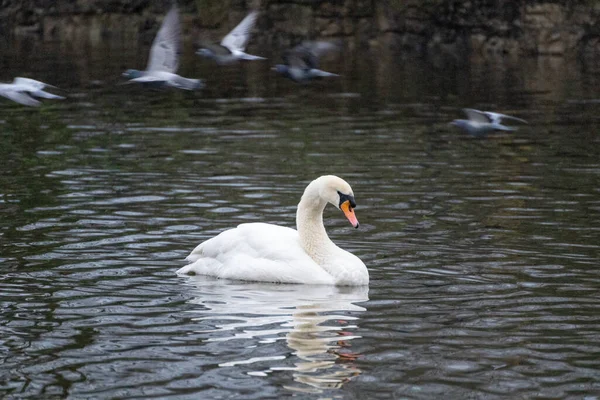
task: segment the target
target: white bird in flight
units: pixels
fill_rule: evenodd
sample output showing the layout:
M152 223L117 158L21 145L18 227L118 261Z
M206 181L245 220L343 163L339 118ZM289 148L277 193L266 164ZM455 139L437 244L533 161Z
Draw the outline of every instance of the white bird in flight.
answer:
M23 105L32 106L39 106L41 103L33 97L52 99L65 99L65 97L52 94L43 90L45 87L56 87L39 81L27 78L19 77L15 77L12 83L4 83L0 84L0 95Z
M148 64L145 71L130 69L123 73L124 77L128 78L130 82L140 83L152 87L173 87L188 90L200 89L205 86L202 81L198 79L191 79L182 77L176 74L179 64L179 59L181 51L181 30L179 14L176 5L173 6L164 19L151 47Z
M494 131L515 131L517 128L507 126L501 123L506 119L516 121L527 124L527 122L523 119L504 114L487 111L482 111L466 108L462 110L467 116L468 120L460 119L454 120L449 124L459 127L471 135L477 137L482 137Z
M340 50L340 43L335 42L323 41L310 42L306 41L288 50L283 55L283 59L284 63L275 65L272 69L276 72L296 82L306 82L315 79L326 77L337 77L340 75L324 71L319 69L319 58L328 53Z
M256 22L259 12L257 11L252 11L229 33L225 36L219 44L208 44L199 49L196 54L215 60L220 65L225 65L234 63L240 60L263 60L267 58L247 54L245 51L252 30Z

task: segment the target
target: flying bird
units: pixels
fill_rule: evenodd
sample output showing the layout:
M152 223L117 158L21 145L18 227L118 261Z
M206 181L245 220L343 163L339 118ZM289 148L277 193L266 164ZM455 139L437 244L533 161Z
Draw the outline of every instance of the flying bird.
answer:
M319 68L319 58L327 53L339 50L340 46L336 43L325 41L319 41L315 42L305 42L287 51L283 55L283 64L277 64L273 69L278 73L296 82L306 82L316 78L329 77L335 77L339 75L321 70Z
M52 99L65 99L65 97L59 96L42 90L47 87L55 88L55 86L49 85L43 82L27 78L19 77L15 77L12 83L4 83L0 84L0 95L23 105L32 106L39 106L41 103L33 97Z
M232 64L240 60L263 60L267 58L247 54L245 51L252 30L256 22L259 12L257 11L252 11L228 34L222 40L219 44L208 44L198 50L196 54L215 60L220 65Z
M527 124L527 121L523 120L523 119L499 113L486 111L482 111L466 108L462 110L467 116L468 120L461 119L453 120L450 124L458 127L475 137L482 137L494 131L515 131L517 128L507 126L501 123L506 119L516 121Z
M181 30L179 14L176 5L173 6L164 19L151 47L148 63L145 71L130 69L123 73L124 77L128 78L130 82L140 83L147 86L159 88L166 87L172 87L187 90L201 89L204 85L202 80L185 78L176 74L179 64L179 59L181 51Z

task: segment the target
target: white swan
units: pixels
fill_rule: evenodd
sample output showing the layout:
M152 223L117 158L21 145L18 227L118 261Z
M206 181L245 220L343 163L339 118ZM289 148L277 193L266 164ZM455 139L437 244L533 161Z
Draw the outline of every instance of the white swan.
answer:
M322 216L326 204L330 203L343 211L346 217L354 227L358 228L359 224L353 210L356 205L351 187L342 178L329 175L319 177L307 186L298 206L296 218L297 230L265 223L247 223L221 233L197 246L186 259L190 264L178 270L178 274L193 274L214 276L218 278L268 282L357 286L369 284L368 270L365 265L359 258L335 245L329 238L324 228Z

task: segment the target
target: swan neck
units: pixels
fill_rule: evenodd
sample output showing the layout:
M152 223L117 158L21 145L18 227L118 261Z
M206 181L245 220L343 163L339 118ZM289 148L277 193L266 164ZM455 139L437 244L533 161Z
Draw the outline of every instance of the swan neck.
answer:
M296 221L298 233L302 247L307 253L317 264L322 265L331 250L331 246L335 246L328 236L323 223L323 212L327 203L319 197L305 192L298 206Z
M300 245L309 257L334 279L336 284L345 285L361 285L368 284L369 279L366 267L357 257L341 249L330 240L323 224L323 212L328 202L333 201L328 199L327 191L331 190L332 182L340 179L333 176L323 176L313 181L307 186L298 206L296 217L297 228Z

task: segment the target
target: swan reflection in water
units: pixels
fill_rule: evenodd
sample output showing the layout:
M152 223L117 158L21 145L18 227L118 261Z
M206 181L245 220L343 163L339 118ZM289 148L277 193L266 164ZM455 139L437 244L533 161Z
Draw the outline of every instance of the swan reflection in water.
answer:
M368 301L368 286L346 287L233 282L197 276L188 278L194 288L194 297L190 302L202 307L192 311L201 315L193 319L207 328L196 332L201 334L206 342L228 342L242 339L246 347L260 348L262 356L269 350L270 356L250 357L223 362L218 365L225 368L259 363L260 370L245 370L247 374L255 376L267 376L276 371L291 371L295 383L284 387L291 390L306 392L320 392L326 389L338 388L361 372L354 363L359 354L352 353L350 341L359 337L353 333L357 327L358 315L366 309L356 303ZM223 346L223 359L230 358L231 345ZM273 344L284 339L288 346L282 347Z

